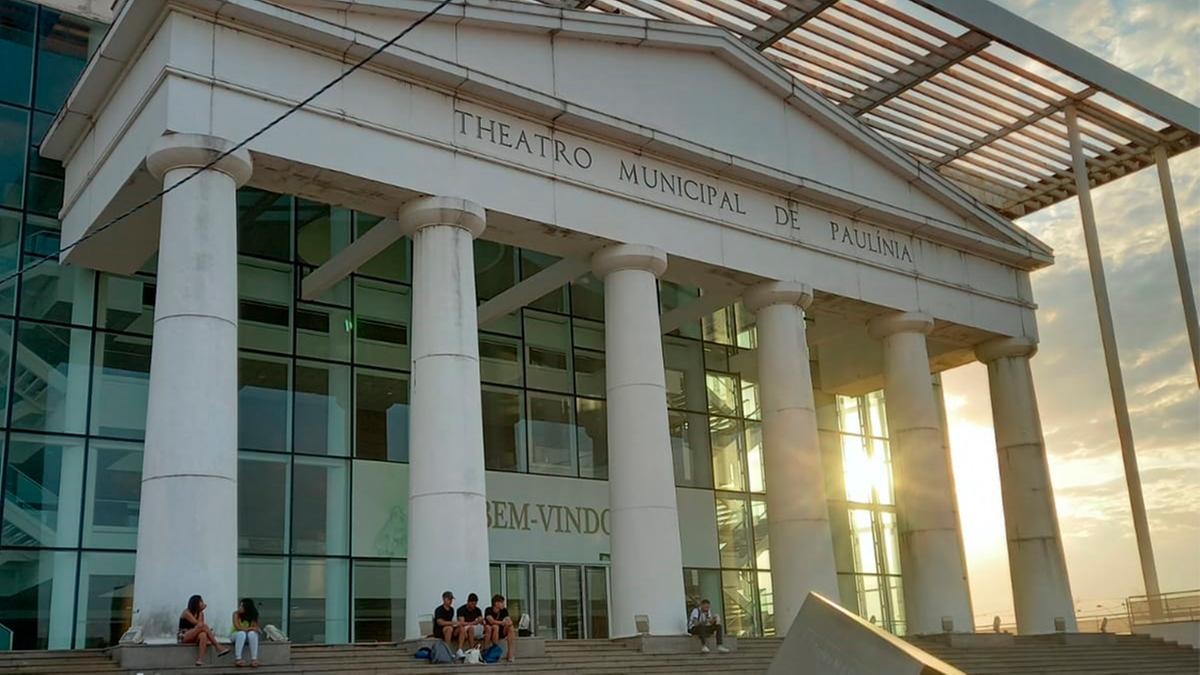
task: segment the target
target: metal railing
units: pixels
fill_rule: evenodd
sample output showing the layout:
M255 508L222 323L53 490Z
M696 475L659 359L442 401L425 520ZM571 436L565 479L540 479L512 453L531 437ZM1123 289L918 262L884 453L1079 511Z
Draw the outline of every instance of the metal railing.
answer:
M1200 621L1200 589L1166 593L1155 595L1140 595L1127 598L1126 604L1130 627L1154 623L1186 621Z

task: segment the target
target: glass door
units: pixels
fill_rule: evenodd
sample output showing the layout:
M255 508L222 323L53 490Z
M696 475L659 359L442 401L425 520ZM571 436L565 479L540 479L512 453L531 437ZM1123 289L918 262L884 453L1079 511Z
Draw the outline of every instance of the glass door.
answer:
M566 639L581 639L585 637L583 616L584 611L582 570L578 567L574 566L559 566L559 578L561 594L560 614L562 618L562 627L561 638Z
M505 566L504 576L505 580L505 589L500 592L506 596L508 613L515 625L519 626L523 615L530 614L531 608L530 599L529 566L522 564L514 565L510 564Z
M587 638L609 638L608 621L609 610L608 605L608 589L607 568L603 567L585 567L587 599Z
M534 635L553 639L558 637L558 618L559 614L556 569L551 565L543 566L534 566L534 600L535 606L534 619Z

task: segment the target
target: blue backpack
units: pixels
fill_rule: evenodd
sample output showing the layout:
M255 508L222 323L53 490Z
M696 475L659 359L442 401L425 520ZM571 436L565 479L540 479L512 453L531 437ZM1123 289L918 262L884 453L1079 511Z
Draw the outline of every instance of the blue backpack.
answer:
M486 663L495 663L499 661L503 654L503 648L499 645L492 645L483 651L481 655L481 660Z

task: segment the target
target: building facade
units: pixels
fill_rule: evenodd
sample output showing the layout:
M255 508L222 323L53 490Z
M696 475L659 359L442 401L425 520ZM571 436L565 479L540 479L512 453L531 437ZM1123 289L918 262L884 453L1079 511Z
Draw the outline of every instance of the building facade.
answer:
M734 635L782 634L808 591L822 592L895 633L973 629L937 372L976 359L989 363L1018 620L1029 633L1074 620L1028 362L1037 344L1028 272L1051 262L1050 250L718 32L506 2L454 5L269 132L237 150L233 147L433 6L426 3L313 3L290 9L253 1L119 4L111 25L18 0L2 0L0 45L7 68L0 90L0 229L6 273L36 264L0 289L4 439L0 619L18 649L112 645L131 624L164 639L190 593L204 594L218 626L241 595L258 599L264 618L300 642L388 641L413 636L444 590L504 594L540 635L567 638L628 636L642 614L654 633L681 633L686 609L709 597Z

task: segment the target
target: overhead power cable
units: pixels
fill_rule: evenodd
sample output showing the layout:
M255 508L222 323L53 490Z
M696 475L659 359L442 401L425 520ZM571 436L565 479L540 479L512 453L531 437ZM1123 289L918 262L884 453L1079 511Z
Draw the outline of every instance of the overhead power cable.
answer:
M221 153L177 182L163 189L71 243L52 253L44 255L10 273L0 280L1 287L50 260L59 258L66 252L152 204L189 181L199 174L211 168L230 155L244 147L307 105L394 45L412 31L443 9L451 0L442 1L352 66L305 98L294 104L274 119L235 145Z

